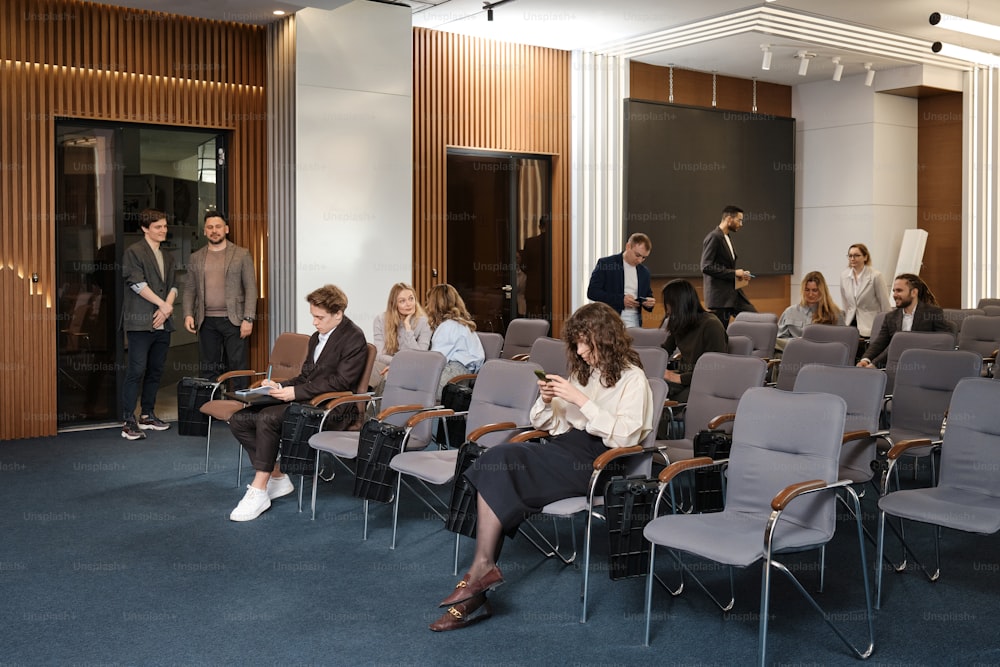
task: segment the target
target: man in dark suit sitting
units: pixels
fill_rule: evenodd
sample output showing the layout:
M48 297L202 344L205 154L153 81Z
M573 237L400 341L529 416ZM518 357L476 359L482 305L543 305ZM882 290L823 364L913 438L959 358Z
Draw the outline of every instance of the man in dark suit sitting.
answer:
M261 384L272 387L269 396L285 402L259 409L252 406L239 411L230 420L231 431L250 456L256 473L244 497L230 515L232 521L248 521L256 518L271 505L271 500L291 493L294 489L291 481L276 464L284 415L290 401L307 401L323 393L341 391L355 392L367 361L367 341L362 330L344 315L348 297L335 285L325 285L306 296L316 331L310 338L306 359L298 376L280 383L266 380ZM328 417L326 424L342 429L348 428L355 415L353 404L339 407Z
M623 253L610 256L599 259L591 275L586 296L592 301L605 303L621 315L626 327L642 327L641 308L651 312L655 304L652 294L650 272L643 264L651 252L651 241L644 233L634 233L629 238Z
M857 365L863 367L885 367L889 344L894 334L900 331L955 332L952 324L945 318L942 308L938 306L936 299L925 283L916 274L904 273L895 278L892 289L892 296L897 307L885 316L881 329L875 332L862 358Z

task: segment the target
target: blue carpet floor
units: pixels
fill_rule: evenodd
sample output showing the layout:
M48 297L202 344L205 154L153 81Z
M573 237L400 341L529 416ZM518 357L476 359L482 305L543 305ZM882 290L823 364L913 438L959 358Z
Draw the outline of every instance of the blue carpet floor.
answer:
M298 513L295 495L280 499L256 521L238 524L227 519L244 490L236 487L236 444L224 426L217 426L209 473L204 473L204 439L178 436L173 429L134 443L121 440L117 430L64 434L54 438L0 442L0 536L0 624L4 630L0 665L543 665L727 665L752 663L756 652L760 567L737 573L737 608L722 614L692 585L677 599L660 590L655 595L652 647L642 647L644 580L609 581L603 563L606 547L597 539L589 623L579 624L580 569L544 559L522 537L507 543L501 564L507 583L492 595L496 617L459 632L436 634L426 628L441 612L435 604L452 589L453 535L413 497L405 494L398 548L390 551L390 507L374 507L369 540L362 541L361 502L351 496L352 481L344 474L320 487L317 520L306 512ZM876 618L876 650L869 663L877 665L1000 665L1000 642L994 629L1000 589L997 539L945 532L942 580L932 584L914 570L888 576L883 609ZM784 580L775 579L768 658L776 664L857 664L856 660ZM864 627L851 524L843 522L828 552L827 590L822 601L859 641ZM815 555L800 555L788 562L813 587L818 576ZM909 530L931 560L929 529L917 525ZM722 590L725 574L708 565L699 569ZM871 492L865 500L869 522L874 524ZM471 541L463 539L462 566L471 552Z

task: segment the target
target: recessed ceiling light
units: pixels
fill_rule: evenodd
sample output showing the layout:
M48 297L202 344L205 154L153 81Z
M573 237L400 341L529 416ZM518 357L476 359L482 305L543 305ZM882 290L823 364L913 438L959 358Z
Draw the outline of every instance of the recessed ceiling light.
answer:
M287 13L283 10L277 9L279 10L274 10L272 13L277 16L282 16L286 14Z

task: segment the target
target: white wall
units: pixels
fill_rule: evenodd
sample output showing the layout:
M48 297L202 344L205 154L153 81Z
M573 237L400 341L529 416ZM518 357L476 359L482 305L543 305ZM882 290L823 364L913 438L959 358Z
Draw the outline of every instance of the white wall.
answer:
M826 81L794 86L792 97L792 114L797 120L796 159L799 170L796 184L795 273L792 277L792 303L798 302L801 276L814 269L822 272L839 303L840 274L847 266L846 254L849 244L859 242L868 245L874 266L891 280L894 271L904 230L917 227L917 99L881 93L863 85L863 76L854 76L838 82Z
M337 284L348 295L347 315L361 327L371 341L371 323L377 313L384 311L390 285L396 282L410 282L412 274L412 38L410 9L406 7L357 0L333 11L306 9L296 13L296 285L296 331L311 332L313 328L304 296L325 283Z

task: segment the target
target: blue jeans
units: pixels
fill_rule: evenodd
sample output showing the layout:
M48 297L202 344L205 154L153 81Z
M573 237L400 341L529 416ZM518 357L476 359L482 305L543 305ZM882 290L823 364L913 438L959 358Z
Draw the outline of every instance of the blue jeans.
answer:
M141 381L142 388L140 401L141 413L147 415L154 412L155 401L170 344L170 332L162 329L152 331L126 331L129 349L126 374L122 392L122 408L123 420L127 421L135 418L134 411Z

